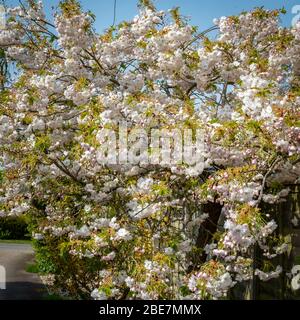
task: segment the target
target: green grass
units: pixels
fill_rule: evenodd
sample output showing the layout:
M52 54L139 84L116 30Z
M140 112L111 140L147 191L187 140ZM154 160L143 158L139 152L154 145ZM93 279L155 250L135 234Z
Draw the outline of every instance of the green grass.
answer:
M46 295L43 299L44 300L66 300L66 299L57 294L50 294Z
M10 244L8 243L17 244L30 244L33 242L30 240L4 240L0 239L0 244L2 243L6 243Z
M31 273L39 273L39 270L37 264L33 263L34 264L28 264L26 267L26 272Z
M294 263L295 265L299 265L300 263L300 256L296 256L295 259Z

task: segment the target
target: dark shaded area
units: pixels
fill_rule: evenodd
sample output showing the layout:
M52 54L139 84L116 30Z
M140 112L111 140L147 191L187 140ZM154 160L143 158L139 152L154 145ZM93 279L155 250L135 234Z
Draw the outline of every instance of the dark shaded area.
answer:
M9 282L5 284L7 285L5 290L0 290L0 300L43 300L43 297L45 293L45 289L43 285L38 283L28 282Z
M5 240L29 240L30 236L28 232L28 226L26 222L23 217L1 217L0 220L0 239Z
M213 235L217 230L218 226L218 222L221 214L222 207L223 206L216 202L207 202L209 203L203 205L202 209L204 213L209 213L209 218L207 219L200 225L199 232L196 242L196 244L198 248L204 248L206 244L210 243L212 239ZM204 251L203 251L199 258L199 262L203 263L206 261L207 255Z

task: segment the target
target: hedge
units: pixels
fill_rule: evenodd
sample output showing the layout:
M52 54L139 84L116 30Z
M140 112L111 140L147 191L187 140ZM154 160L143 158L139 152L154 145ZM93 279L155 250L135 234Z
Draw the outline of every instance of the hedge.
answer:
M30 239L30 235L27 228L28 226L26 220L22 217L0 217L0 239L5 240L9 239L14 240L25 240Z

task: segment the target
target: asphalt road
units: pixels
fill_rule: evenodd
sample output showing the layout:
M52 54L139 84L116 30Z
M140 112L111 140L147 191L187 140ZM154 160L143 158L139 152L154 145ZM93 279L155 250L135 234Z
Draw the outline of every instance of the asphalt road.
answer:
M12 244L0 243L0 266L4 266L6 273L6 289L4 290L0 288L0 300L33 300L42 299L46 291L38 275L33 273L25 272L27 264L33 261L34 253L30 244ZM1 273L0 275L0 283L1 281Z

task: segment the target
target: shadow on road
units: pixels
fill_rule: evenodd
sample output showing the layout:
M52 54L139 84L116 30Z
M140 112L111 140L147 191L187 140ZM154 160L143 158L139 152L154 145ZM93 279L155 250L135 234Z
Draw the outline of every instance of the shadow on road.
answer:
M45 294L45 288L42 284L29 282L10 282L6 283L6 289L4 290L0 290L0 300L43 300L43 298Z

